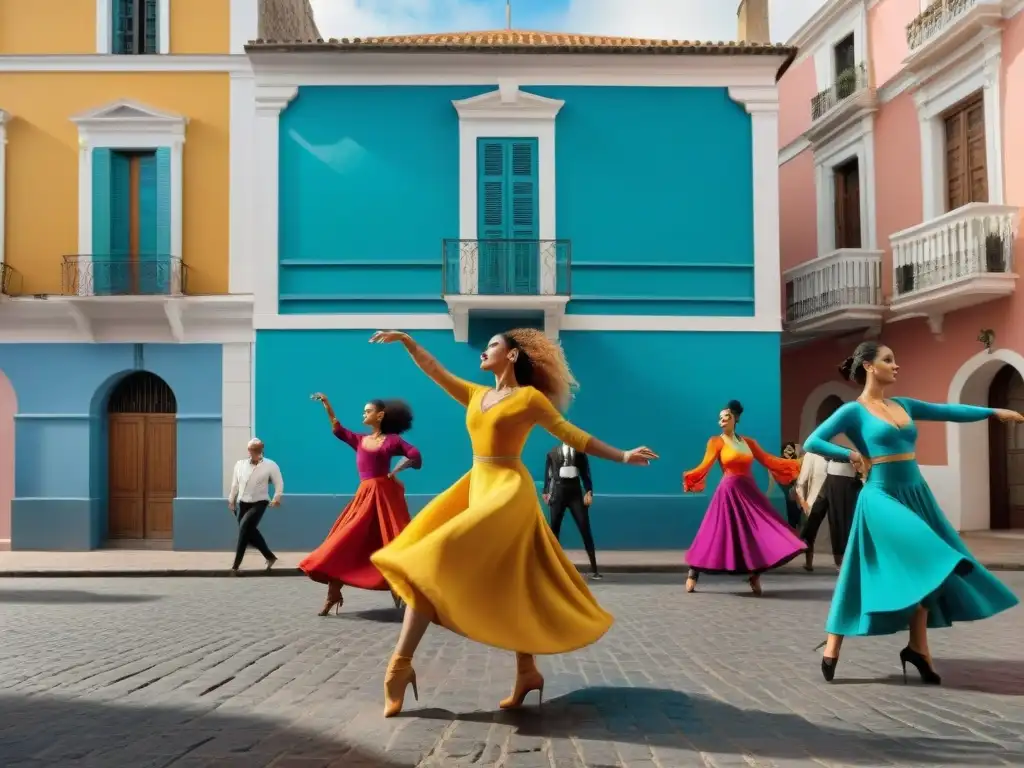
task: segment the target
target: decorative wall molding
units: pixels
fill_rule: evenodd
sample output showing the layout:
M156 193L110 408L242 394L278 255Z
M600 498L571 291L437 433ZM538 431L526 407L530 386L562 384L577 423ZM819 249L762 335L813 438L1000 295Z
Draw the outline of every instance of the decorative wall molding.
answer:
M170 221L170 256L180 258L182 254L183 228L183 148L188 117L162 111L135 101L120 100L76 115L70 120L78 126L79 142L79 233L78 250L82 264L87 264L93 249L92 215L93 203L92 149L99 148L153 150L162 147L169 147L171 152L170 173L171 200ZM83 282L82 291L90 291L91 286Z
M555 120L565 101L540 96L523 91L514 79L499 80L497 90L465 99L451 101L459 117L459 237L463 240L478 240L478 141L483 138L535 138L537 142L537 155L538 240L556 240L556 163ZM479 276L475 261L466 253L460 253L460 294L477 294ZM540 288L542 294L554 294L556 286L556 264L541 263Z
M257 84L254 97L255 109L258 117L271 117L276 119L298 94L298 85L276 86Z
M805 136L800 136L779 150L779 154L778 161L780 166L784 165L797 157L812 146Z
M223 54L114 55L106 54L64 54L60 55L0 55L0 73L30 72L102 73L209 72L251 72L249 61L244 54L231 55Z

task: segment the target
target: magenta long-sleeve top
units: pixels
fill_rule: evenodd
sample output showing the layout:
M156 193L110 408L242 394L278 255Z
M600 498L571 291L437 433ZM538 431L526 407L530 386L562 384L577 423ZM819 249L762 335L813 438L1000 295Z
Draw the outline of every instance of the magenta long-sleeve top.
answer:
M384 477L390 473L392 459L397 456L405 457L408 461L410 469L419 469L422 464L422 456L418 449L394 433L387 435L380 447L374 450L365 449L362 440L370 435L353 432L335 421L333 425L333 432L336 437L346 443L356 451L356 461L358 473L361 480Z

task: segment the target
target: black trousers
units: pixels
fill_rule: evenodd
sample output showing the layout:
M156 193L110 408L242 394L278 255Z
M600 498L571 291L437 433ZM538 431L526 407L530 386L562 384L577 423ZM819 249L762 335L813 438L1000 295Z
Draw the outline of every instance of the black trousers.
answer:
M802 511L798 503L793 497L793 484L786 486L781 486L781 490L785 493L785 498L787 522L792 529L799 530L802 522Z
M808 552L813 554L815 541L822 522L827 515L829 522L829 531L834 562L839 565L842 561L851 531L855 507L862 485L858 478L836 475L828 475L813 505L800 535L808 546Z
M240 566L247 547L252 545L262 554L265 559L272 561L276 559L259 530L258 526L269 504L267 500L250 503L246 502L239 502L237 516L239 524L239 529L235 557L232 569L237 570Z
M595 548L589 518L589 509L584 503L584 496L581 484L577 478L562 480L555 480L551 489L549 504L552 530L558 540L565 512L568 508L574 520L582 538L593 573L598 574Z

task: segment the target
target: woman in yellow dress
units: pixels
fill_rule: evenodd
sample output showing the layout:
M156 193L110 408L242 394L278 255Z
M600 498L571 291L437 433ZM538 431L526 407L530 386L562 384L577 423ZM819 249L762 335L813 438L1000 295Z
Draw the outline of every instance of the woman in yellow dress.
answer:
M568 406L575 383L560 346L535 329L516 329L493 337L481 356L480 368L496 376L493 389L456 378L407 334L395 331L376 332L370 343L402 343L419 368L463 406L474 455L471 470L426 506L392 542L370 558L406 606L402 629L384 681L385 718L400 713L409 684L418 698L412 656L431 621L475 641L517 653L517 673L512 694L499 704L504 709L521 706L526 695L535 689L542 700L544 682L533 655L566 653L596 642L611 626L614 618L600 607L546 523L533 481L520 456L530 430L537 423L560 441L592 456L635 465L646 465L658 456L645 446L624 452L597 440L568 422L560 412Z

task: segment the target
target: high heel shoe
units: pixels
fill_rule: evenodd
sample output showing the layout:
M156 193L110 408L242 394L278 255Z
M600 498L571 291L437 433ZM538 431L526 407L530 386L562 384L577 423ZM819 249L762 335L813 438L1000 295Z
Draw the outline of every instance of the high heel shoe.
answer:
M335 598L327 598L323 608L317 615L322 617L328 615L333 607L335 610L335 614L338 614L343 604L343 597Z
M542 704L543 699L544 679L537 668L532 655L517 653L517 671L515 683L511 695L499 703L500 709L511 709L521 707L527 695L533 691L538 691L538 705Z
M687 578L685 587L687 593L694 593L697 583L696 579L692 578Z
M412 658L397 656L392 657L385 676L384 685L385 702L384 717L388 718L398 715L402 710L407 687L412 686L414 697L418 702L418 692L416 674L412 666Z
M833 658L825 656L822 656L821 665L821 671L825 681L832 682L834 678L839 659L838 657Z
M902 667L904 683L907 683L906 667L908 663L915 667L919 673L923 683L933 685L941 685L941 676L936 673L932 667L928 659L908 646L901 650L899 655Z

